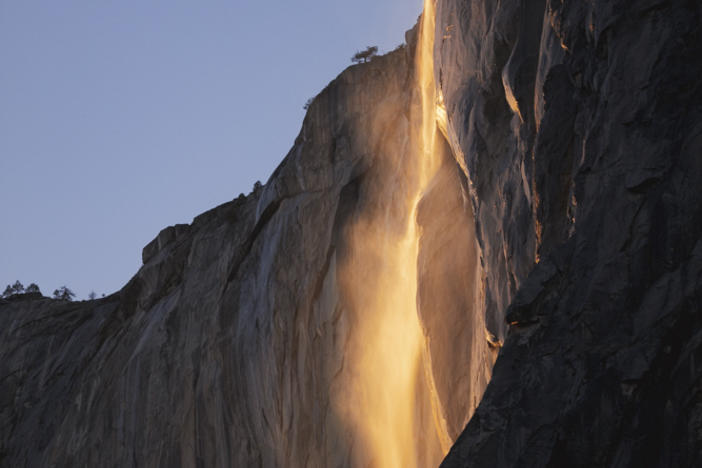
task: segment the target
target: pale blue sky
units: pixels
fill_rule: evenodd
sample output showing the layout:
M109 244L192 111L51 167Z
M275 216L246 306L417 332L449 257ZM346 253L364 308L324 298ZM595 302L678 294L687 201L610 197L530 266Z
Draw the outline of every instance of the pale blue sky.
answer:
M92 291L109 294L121 288L141 265L141 250L164 226L190 222L195 215L249 191L256 180L264 181L288 151L301 126L304 104L349 64L351 55L369 45L378 45L382 53L399 45L421 11L423 0L302 0L294 1L152 0L0 0L0 242L0 289L18 279L26 285L35 281L46 295L65 283L83 299Z

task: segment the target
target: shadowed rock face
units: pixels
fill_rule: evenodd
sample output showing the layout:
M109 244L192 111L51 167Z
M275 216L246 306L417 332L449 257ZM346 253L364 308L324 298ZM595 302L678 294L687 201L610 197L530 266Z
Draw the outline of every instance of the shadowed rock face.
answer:
M417 401L411 460L430 467L437 448L429 446L438 425L454 443L442 467L702 466L702 326L702 85L701 8L697 1L439 0L436 5L434 73L448 115L436 148L439 168L416 205L418 237L416 303L424 341L415 390ZM378 318L362 309L347 282L374 269L346 270L364 244L350 241L354 227L371 212L390 233L407 225L401 197L416 144L418 95L414 65L418 28L413 29L406 47L345 71L313 101L294 146L264 187L198 216L191 224L166 228L143 251L144 266L120 292L98 301L67 303L31 296L0 302L0 465L11 466L358 466L376 462L338 401L354 380L348 347L364 342L363 331Z
M670 1L444 1L438 2L436 60L438 77L448 112L452 145L471 181L481 250L487 273L488 312L511 324L482 402L442 466L559 467L702 466L702 370L696 363L702 351L702 178L702 35L700 2Z

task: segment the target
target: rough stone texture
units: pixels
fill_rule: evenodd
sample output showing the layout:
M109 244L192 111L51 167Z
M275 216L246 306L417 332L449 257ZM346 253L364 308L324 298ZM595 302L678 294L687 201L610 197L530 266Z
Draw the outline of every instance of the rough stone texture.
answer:
M447 135L453 152L469 181L477 227L477 236L485 269L484 291L486 320L490 331L500 342L505 335L504 312L521 281L533 266L536 240L532 210L530 182L532 167L531 158L527 157L532 138L528 131L534 126L528 104L530 100L519 72L536 67L528 64L527 49L535 34L530 30L522 37L518 37L520 12L523 7L522 22L533 22L533 11L516 1L499 2L487 1L438 1L435 49L436 81L442 93L449 120ZM505 95L509 85L514 87L508 94L518 99L513 104L519 115L514 114Z
M478 404L490 378L499 343L487 330L483 310L484 299L482 286L484 276L479 259L479 251L475 233L475 223L470 205L467 181L450 156L450 150L443 141L440 150L445 156L445 162L419 206L418 222L424 232L420 241L418 302L420 318L428 337L436 388L451 439L455 440ZM459 192L447 188L456 186L465 188Z
M406 225L405 203L395 197L405 189L404 158L411 157L418 124L414 68L416 29L408 34L409 45L366 64L350 67L313 100L293 148L263 188L197 216L192 224L165 228L143 251L144 266L119 293L96 301L70 303L35 297L0 303L0 463L4 466L312 466L366 466L369 462L347 420L334 405L334 396L345 390L347 345L361 321L372 321L376 318L355 310L338 276L343 259L349 255L347 228L369 209L388 219L388 230ZM422 204L420 224L422 228L420 281L427 285L421 292L428 348L424 356L434 369L441 414L452 437L457 437L484 391L496 352L487 344L482 314L471 315L482 281L467 183L444 146L441 179ZM432 415L421 414L417 431L432 423ZM428 466L423 450L417 450L418 466ZM414 440L430 439L420 431Z
M482 254L488 273L488 297L511 325L494 368L493 376L478 410L441 466L558 467L702 466L702 368L696 366L702 352L702 125L702 70L701 3L689 1L444 1L438 2L437 35L449 36L436 49L439 76L449 116L451 142L473 185ZM529 259L541 260L525 277ZM493 282L509 283L502 291Z
M457 439L442 467L557 467L702 466L702 297L702 41L700 30L702 7L697 1L438 0L434 72L448 114L441 169L419 204L418 311L427 343L425 353L449 436ZM0 300L0 465L7 466L346 466L368 463L357 455L359 442L331 401L344 385L346 347L360 321L374 319L355 312L337 275L348 250L347 227L369 208L402 220L392 195L403 187L403 159L412 152L417 122L412 60L417 28L408 33L408 47L346 70L313 101L293 148L263 188L198 216L191 225L166 228L143 251L144 266L119 293L93 302L67 303L34 296Z

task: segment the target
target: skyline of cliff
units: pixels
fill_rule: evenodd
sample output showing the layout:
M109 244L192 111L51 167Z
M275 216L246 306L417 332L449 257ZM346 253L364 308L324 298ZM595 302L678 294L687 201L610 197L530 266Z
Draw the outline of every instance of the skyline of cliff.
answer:
M141 249L165 226L187 222L214 206L250 192L257 179L264 183L291 147L302 124L305 102L348 66L353 52L375 43L385 52L396 48L421 11L421 0L364 1L342 4L311 0L298 5L289 2L243 3L212 2L202 6L183 1L86 5L79 0L60 2L5 2L0 8L0 58L3 62L0 88L0 198L6 201L3 217L11 220L0 233L0 285L36 282L46 295L65 284L84 299L92 290L99 294L116 292L139 267Z
M294 145L264 186L196 216L192 223L166 227L142 250L142 266L120 292L92 302L66 302L31 296L0 301L0 462L13 466L210 466L477 467L692 467L702 465L702 368L696 365L702 350L702 142L702 5L686 1L524 0L425 0L424 12L401 48L344 70L311 101Z

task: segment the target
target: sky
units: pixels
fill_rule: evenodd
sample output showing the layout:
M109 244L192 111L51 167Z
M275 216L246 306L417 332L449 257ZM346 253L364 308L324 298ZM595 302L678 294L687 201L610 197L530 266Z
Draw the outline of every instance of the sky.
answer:
M37 283L46 296L65 284L82 300L93 290L98 296L118 291L141 267L141 249L169 224L190 223L196 215L251 190L255 180L265 182L292 145L304 119L303 105L346 67L354 53L376 44L383 53L404 42L404 32L413 26L422 8L423 0L267 0L188 0L21 0L0 0L0 289L16 281Z

